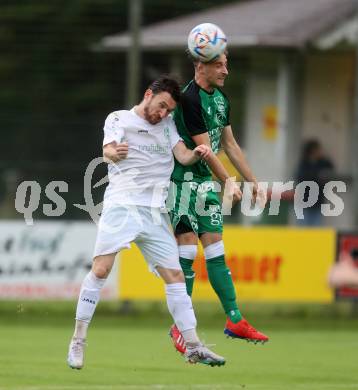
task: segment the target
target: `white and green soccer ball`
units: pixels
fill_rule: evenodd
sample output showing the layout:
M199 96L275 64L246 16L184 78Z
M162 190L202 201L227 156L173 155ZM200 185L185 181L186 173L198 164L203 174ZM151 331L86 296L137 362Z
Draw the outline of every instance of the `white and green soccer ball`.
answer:
M209 62L214 60L218 57L225 51L227 44L227 39L223 31L219 27L214 24L210 23L202 23L193 28L190 32L188 38L188 49L191 55L196 59L202 62Z

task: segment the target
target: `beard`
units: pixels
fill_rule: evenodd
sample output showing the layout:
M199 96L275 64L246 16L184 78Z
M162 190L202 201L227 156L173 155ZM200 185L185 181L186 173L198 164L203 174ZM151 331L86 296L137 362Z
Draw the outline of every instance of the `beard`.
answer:
M150 124L154 125L160 122L161 118L158 116L152 115L151 116L149 111L150 109L150 102L148 102L146 106L144 108L144 114L145 118Z

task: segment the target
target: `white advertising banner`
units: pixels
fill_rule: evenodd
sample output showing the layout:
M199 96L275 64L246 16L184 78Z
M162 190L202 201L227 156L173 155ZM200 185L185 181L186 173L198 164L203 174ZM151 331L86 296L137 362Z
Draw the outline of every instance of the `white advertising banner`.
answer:
M23 221L0 221L0 299L76 299L83 279L91 267L97 227L93 222L41 222L35 221L33 226L26 225ZM102 299L114 299L118 297L118 274L114 268L102 291Z

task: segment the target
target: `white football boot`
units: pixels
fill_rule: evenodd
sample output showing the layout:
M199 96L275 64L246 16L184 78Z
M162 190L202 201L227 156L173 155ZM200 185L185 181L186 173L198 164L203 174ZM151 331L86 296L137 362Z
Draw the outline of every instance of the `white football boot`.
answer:
M210 350L204 345L200 344L196 346L189 346L187 343L186 350L184 354L187 362L194 364L199 363L208 365L212 366L221 366L225 364L225 358L221 356L216 354Z
M71 341L69 347L69 349L67 361L68 365L73 369L80 369L83 367L84 361L84 351L86 344L86 339L81 338L77 338L73 337Z

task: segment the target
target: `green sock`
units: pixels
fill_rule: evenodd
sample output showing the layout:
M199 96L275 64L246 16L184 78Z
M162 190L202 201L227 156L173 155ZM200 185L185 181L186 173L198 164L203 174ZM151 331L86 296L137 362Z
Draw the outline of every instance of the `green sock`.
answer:
M206 259L207 270L208 274L209 280L214 290L218 296L220 300L225 312L228 316L232 322L236 323L242 319L242 316L238 308L236 301L236 297L235 288L232 279L230 269L226 266L224 254L210 259Z
M180 257L179 259L181 267L183 271L185 278L187 293L190 297L192 294L193 287L195 276L195 272L192 270L193 260Z

